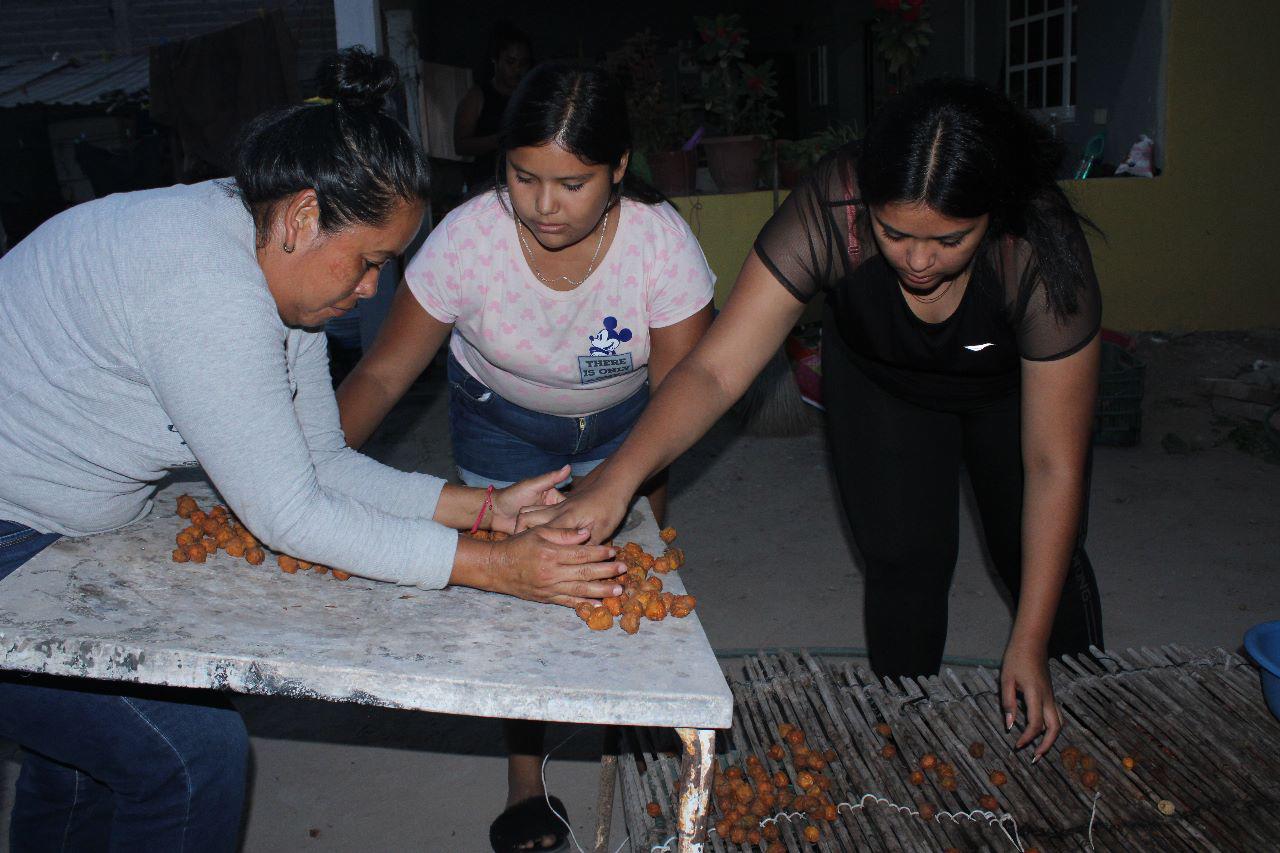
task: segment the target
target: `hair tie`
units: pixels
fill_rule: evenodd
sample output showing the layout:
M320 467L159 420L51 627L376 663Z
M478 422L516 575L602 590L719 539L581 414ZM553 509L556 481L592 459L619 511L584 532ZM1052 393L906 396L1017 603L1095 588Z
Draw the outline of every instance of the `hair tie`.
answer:
M305 99L302 103L305 105L318 105L322 106L326 105L330 105L334 102L332 98L322 97L317 96Z

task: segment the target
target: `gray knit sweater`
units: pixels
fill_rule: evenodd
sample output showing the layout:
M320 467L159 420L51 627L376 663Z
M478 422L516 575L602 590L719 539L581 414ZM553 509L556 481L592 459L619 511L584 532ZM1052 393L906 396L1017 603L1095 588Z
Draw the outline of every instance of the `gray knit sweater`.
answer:
M48 221L0 260L0 518L71 536L115 529L146 515L156 482L170 468L200 464L230 507L253 533L274 549L377 579L438 589L449 580L458 534L431 520L444 481L387 468L348 448L341 433L323 334L283 326L255 257L253 219L222 182L113 195L72 208Z

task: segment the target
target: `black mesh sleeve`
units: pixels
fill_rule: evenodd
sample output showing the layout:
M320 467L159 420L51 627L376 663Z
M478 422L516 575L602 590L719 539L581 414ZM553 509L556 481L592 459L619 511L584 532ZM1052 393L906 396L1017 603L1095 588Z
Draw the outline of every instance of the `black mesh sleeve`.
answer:
M792 192L761 230L754 243L756 254L782 285L800 301L807 302L824 289L833 284L850 270L851 259L849 234L853 224L855 236L866 216L860 210L852 167L852 151L842 148L820 161L805 180Z
M1081 282L1073 291L1074 310L1055 311L1050 301L1045 282L1039 275L1033 252L1024 241L1012 248L1013 260L1004 276L1007 296L1018 305L1015 315L1020 352L1023 358L1039 361L1057 360L1077 352L1093 339L1100 329L1102 308L1101 294L1088 245L1080 225L1074 221L1063 223L1062 227L1069 230L1068 242L1083 274Z

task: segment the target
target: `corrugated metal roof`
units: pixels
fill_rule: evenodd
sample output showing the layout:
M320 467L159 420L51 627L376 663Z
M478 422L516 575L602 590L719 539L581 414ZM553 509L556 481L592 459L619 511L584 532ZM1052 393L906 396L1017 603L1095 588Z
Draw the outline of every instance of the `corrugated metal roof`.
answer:
M149 58L146 54L95 61L63 60L24 60L7 64L0 63L0 108L36 103L78 105L97 103L116 93L132 96L146 91L149 86Z

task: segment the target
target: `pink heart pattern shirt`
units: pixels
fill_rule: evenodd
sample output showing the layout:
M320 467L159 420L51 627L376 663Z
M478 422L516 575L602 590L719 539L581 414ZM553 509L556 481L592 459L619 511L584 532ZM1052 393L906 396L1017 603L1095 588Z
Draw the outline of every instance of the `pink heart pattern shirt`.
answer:
M553 291L536 278L522 253L513 216L494 191L471 200L449 213L430 235L406 268L405 281L424 309L438 321L453 325L450 352L471 375L505 399L534 411L563 416L582 416L605 410L634 394L647 380L651 329L672 325L688 318L712 300L715 278L690 227L669 204L648 205L628 199L621 200L617 232L610 247L588 280L568 292Z

